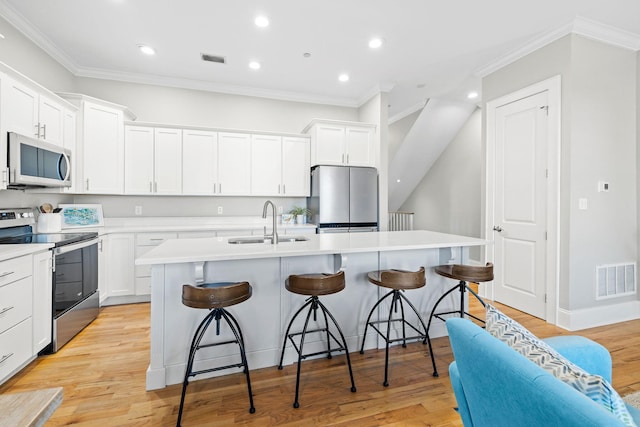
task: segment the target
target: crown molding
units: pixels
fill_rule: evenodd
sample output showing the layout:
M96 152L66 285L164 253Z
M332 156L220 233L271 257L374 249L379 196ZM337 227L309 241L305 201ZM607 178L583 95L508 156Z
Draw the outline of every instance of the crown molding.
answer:
M39 31L27 20L20 14L7 4L0 2L0 15L8 22L41 49L74 75L78 72L78 68L72 59L56 46L52 41Z
M640 51L640 35L610 26L578 16L571 22L551 31L545 33L526 43L522 46L514 50L486 65L474 71L474 75L482 78L512 63L537 50L569 34L575 34L615 46L635 51Z
M265 98L284 101L310 103L356 108L359 106L358 102L350 98L338 98L302 93L282 91L251 87L221 84L198 80L177 78L137 73L123 72L116 72L109 70L90 68L80 68L75 75L79 77L100 79L142 84L197 90L235 95Z

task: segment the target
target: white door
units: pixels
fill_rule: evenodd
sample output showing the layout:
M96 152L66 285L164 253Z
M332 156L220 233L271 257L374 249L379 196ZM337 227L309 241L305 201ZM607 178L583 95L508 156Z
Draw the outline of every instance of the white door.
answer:
M7 83L4 88L3 98L6 97L6 103L2 103L6 110L2 113L3 123L3 127L6 131L10 131L33 137L40 137L40 129L38 121L39 97L37 92L12 80L7 78Z
M282 140L281 136L261 135L251 135L251 194L255 196L277 196L282 194L282 158L281 154Z
M495 113L495 200L494 221L495 255L494 268L495 300L538 317L545 318L546 308L545 296L546 288L546 249L547 181L548 91L543 92L497 107Z
M183 134L182 159L182 174L183 194L188 195L212 195L217 193L217 132L190 130L184 129Z
M218 172L219 194L224 195L249 195L251 184L251 138L250 134L220 132L218 135Z
M125 126L125 172L124 176L125 184L125 194L150 194L154 192L154 129L150 127Z
M181 194L182 190L182 129L155 128L154 153L154 189L156 194Z
M344 126L336 125L329 125L317 124L313 137L314 165L320 164L323 165L343 165L345 162L345 130Z
M300 196L305 197L310 195L310 142L308 138L292 137L283 137L282 144L282 173L283 195L288 196Z
M346 127L346 154L345 163L351 166L374 166L373 143L373 128Z
M63 106L53 100L41 95L39 98L39 124L41 128L41 132L40 137L48 142L61 146L64 146L64 138L63 134L64 128L64 118L65 110Z

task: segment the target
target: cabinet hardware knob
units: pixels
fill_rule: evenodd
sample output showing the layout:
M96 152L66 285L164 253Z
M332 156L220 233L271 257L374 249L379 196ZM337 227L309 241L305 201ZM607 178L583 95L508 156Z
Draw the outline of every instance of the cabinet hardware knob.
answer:
M502 232L504 230L499 226L495 226L494 225L493 230L498 232Z

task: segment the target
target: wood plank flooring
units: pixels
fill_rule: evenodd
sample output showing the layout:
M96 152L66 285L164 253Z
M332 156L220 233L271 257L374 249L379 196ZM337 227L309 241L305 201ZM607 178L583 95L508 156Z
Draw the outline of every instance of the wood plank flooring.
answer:
M427 346L417 343L392 348L390 358L390 386L383 388L384 350L370 350L361 355L356 351L351 354L357 392L351 393L344 356L303 362L302 370L300 409L292 408L296 374L295 365L286 366L281 372L274 367L251 371L256 413L249 414L245 379L242 373L192 382L188 387L183 426L222 426L235 425L258 426L462 426L459 416L453 409L456 405L449 381L447 368L453 358L448 341L445 337L433 340L440 378L433 378ZM102 308L99 318L56 354L38 358L0 388L0 394L60 386L64 388L64 400L46 426L170 426L175 424L182 386L174 385L158 391L145 392L145 372L148 364L149 344L149 304L134 304ZM640 390L640 320L582 331L578 333L602 343L611 351L614 363L613 385L621 395ZM496 305L540 337L569 333L545 322L504 306ZM472 303L471 311L482 316L482 310L478 303Z

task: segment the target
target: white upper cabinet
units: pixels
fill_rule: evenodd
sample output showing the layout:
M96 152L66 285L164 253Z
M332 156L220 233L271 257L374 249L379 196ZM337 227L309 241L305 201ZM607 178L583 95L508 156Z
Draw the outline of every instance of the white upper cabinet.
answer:
M215 195L218 191L218 167L217 162L218 140L217 132L183 129L182 158L182 182L183 194L188 195Z
M281 136L258 135L251 135L251 195L262 196L280 195L282 191L282 140Z
M302 137L259 135L252 135L251 156L251 194L257 196L299 196L303 197L309 195L309 175L310 171L309 144L309 139Z
M153 175L154 163L154 157L153 153L154 143L154 128L149 127L129 126L125 126L125 194L152 194L154 191L154 179Z
M124 189L124 119L122 110L85 101L83 107L83 135L81 144L83 149L83 174L82 191L94 194L122 194Z
M18 133L36 138L45 140L50 143L62 146L63 142L65 103L59 99L55 99L54 95L43 94L34 88L5 76L2 95L4 107L3 122L4 131Z
M374 144L375 126L370 124L361 124L350 122L323 121L315 120L304 131L311 134L311 165L333 165L356 166L367 166L376 167Z
M125 126L125 194L182 194L182 129L156 128L140 126Z
M282 139L282 170L283 196L298 196L305 197L310 195L310 142L309 138L284 136Z
M218 169L219 195L231 195L235 196L251 194L251 135L242 133L218 132Z

